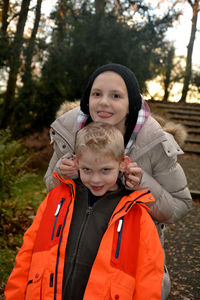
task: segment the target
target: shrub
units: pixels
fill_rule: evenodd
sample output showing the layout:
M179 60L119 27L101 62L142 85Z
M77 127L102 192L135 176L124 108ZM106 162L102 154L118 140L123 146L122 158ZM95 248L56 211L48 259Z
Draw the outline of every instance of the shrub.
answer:
M21 182L28 175L25 169L25 165L32 155L27 152L27 149L20 140L12 140L11 131L8 129L4 130L0 130L0 187L1 191L0 196L0 201L11 196L12 187L20 180Z
M28 160L31 158L32 154L28 153L27 149L20 140L13 140L9 129L4 130L0 130L0 191L1 189L0 198L0 230L1 234L6 232L4 225L9 224L14 228L18 229L20 224L16 227L17 220L16 218L16 214L19 213L18 204L15 199L12 198L12 194L17 184L21 181L22 185L24 181L33 174L29 173L25 166Z

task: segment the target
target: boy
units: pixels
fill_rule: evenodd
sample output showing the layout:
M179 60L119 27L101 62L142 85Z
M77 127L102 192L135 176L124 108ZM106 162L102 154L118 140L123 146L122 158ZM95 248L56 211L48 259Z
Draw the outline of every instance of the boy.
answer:
M27 300L52 299L56 300L73 299L77 300L82 299L125 299L143 300L150 299L161 299L161 287L164 269L164 256L156 228L148 213L144 203L153 201L153 197L149 191L127 191L118 179L119 172L125 172L130 160L124 156L124 142L123 137L119 130L110 125L95 122L90 124L79 131L76 136L74 162L81 178L74 181L65 179L55 174L53 175L60 180L61 184L52 190L40 206L33 223L24 235L24 243L16 258L16 265L9 278L5 292L6 300Z

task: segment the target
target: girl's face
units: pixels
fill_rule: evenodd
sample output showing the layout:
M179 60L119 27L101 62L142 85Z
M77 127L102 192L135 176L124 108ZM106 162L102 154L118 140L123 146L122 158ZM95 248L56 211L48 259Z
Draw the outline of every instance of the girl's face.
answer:
M104 122L115 126L122 132L123 136L125 132L125 123L127 115L129 111L129 103L128 94L125 82L120 75L111 71L107 71L97 76L93 83L89 99L89 107L90 115L93 121Z

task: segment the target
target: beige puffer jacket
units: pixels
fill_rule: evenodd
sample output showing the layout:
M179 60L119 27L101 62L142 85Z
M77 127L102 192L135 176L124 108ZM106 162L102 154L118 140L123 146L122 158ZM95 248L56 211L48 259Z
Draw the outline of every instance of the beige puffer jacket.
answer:
M131 148L128 154L132 161L137 162L138 166L142 168L143 172L141 183L135 189L150 189L157 201L151 205L151 215L155 221L165 223L173 223L185 215L192 204L192 201L190 193L187 187L187 181L183 170L177 161L177 155L184 154L172 135L164 131L158 122L153 117L149 116L149 117L139 132L135 143ZM50 190L58 184L52 175L54 171L59 172L59 165L63 156L70 158L73 154L75 134L77 130L77 116L79 111L79 107L75 107L75 108L67 112L62 115L52 123L50 131L51 141L54 147L54 153L52 157L47 171L45 176L45 180L48 190ZM174 128L170 127L167 129L170 130Z

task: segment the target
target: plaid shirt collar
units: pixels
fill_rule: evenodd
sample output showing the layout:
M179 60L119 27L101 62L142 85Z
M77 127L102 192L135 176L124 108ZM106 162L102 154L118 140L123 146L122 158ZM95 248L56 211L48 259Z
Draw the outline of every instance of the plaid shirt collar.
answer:
M125 154L127 154L132 145L135 141L138 133L141 128L145 122L148 117L150 113L150 109L148 105L144 100L142 97L142 105L140 110L139 111L137 120L136 125L135 127L128 143L125 150ZM79 130L84 127L86 122L88 118L88 115L84 114L80 109L77 119L77 130Z

